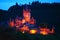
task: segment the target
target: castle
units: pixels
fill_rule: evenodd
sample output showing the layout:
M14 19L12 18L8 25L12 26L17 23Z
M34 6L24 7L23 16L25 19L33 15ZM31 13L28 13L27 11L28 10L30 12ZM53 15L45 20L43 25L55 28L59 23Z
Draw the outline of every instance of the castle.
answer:
M25 33L26 32L30 34L40 34L44 35L53 34L54 33L54 29L53 27L51 31L49 28L46 27L46 28L39 27L41 28L34 28L35 26L36 21L35 20L33 17L31 17L30 9L23 9L23 18L19 17L14 18L16 19L10 19L9 25L11 26L9 27L16 27L16 30L17 28L20 32ZM32 28L32 29L31 30L31 28Z

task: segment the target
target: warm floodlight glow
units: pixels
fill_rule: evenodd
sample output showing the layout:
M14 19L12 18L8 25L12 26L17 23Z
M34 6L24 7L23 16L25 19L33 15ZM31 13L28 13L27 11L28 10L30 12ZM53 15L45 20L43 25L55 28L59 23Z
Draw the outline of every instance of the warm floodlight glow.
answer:
M43 27L42 29L41 25L39 29L39 27L37 28L36 26L36 29L34 29L36 24L36 22L34 18L30 16L32 15L31 14L29 10L28 9L26 10L23 9L23 17L24 18L20 19L22 17L18 17L17 19L17 16L14 20L10 19L9 25L12 27L14 27L23 33L27 32L31 34L37 34L38 33L42 35L54 34L54 28L52 28L52 30L47 27L47 24L44 29ZM45 24L44 23L44 25L45 25Z
M53 27L51 31L49 28L40 28L40 34L45 35L51 34L52 33L53 35L54 31Z
M37 32L37 30L30 30L29 33L32 34L36 34Z

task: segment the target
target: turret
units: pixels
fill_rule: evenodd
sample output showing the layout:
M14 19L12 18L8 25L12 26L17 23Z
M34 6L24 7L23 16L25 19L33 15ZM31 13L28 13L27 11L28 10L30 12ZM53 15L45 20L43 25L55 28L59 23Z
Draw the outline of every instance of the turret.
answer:
M27 9L23 9L23 16L26 22L30 21L31 16L30 12L31 11Z

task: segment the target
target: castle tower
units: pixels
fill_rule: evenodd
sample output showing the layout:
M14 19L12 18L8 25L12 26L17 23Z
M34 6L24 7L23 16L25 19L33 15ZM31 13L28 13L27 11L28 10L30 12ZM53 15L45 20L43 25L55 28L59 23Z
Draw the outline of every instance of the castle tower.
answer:
M23 9L23 16L26 22L29 22L31 17L30 10L28 9Z

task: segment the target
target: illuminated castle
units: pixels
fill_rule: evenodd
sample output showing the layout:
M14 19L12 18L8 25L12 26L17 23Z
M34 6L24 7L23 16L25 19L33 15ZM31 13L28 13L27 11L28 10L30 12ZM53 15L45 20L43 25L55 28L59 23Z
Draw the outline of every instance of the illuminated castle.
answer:
M21 19L17 19L22 17L17 17L19 18L16 17L14 21L14 19L10 19L9 25L11 26L9 27L16 27L16 30L17 28L20 32L25 33L26 32L30 34L38 34L36 33L44 35L53 34L54 33L54 29L53 27L51 31L50 29L46 27L47 28L43 28L41 27L37 29L38 28L32 29L30 29L30 27L34 26L34 25L36 22L34 18L32 17L31 16L30 9L23 9L23 18ZM32 25L32 26L31 26L31 25Z

